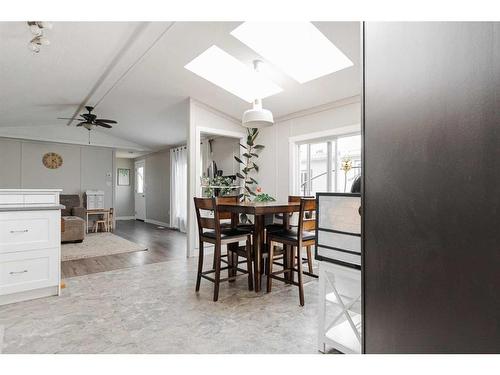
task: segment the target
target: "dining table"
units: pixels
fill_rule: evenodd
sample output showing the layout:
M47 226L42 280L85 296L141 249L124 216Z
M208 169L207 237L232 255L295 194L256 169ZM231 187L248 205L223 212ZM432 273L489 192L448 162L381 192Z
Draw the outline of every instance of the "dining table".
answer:
M275 201L271 202L250 202L222 203L218 204L219 211L231 212L233 215L232 223L238 222L237 217L241 214L252 215L254 218L253 241L254 261L254 288L255 292L260 292L261 288L261 284L263 267L263 256L265 249L265 217L270 215L283 214L283 224L284 228L288 228L289 222L289 214L300 211L300 202L284 202ZM292 260L285 256L285 262L289 262Z

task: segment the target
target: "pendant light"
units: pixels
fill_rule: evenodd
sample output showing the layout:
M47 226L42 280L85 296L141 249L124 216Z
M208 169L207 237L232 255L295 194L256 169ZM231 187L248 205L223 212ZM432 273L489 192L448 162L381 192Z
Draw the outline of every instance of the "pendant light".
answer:
M253 103L253 108L244 112L242 119L242 126L249 128L260 128L272 126L274 123L273 115L271 111L262 108L262 98L256 98ZM260 71L261 60L254 60L254 70L258 75Z

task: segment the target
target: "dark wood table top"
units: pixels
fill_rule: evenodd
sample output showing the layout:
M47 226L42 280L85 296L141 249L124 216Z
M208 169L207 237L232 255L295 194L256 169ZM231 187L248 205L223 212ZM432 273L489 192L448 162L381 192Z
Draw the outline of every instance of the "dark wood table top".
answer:
M218 205L222 210L229 212L238 213L242 213L254 215L262 215L279 213L283 213L298 212L300 209L300 203L296 202L292 203L286 202L239 202L237 203L222 203Z

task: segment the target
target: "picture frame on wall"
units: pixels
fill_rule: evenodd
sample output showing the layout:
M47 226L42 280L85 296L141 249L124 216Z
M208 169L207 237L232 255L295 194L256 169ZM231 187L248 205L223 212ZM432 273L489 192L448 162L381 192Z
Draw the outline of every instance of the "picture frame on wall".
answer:
M130 184L130 169L122 168L118 168L117 171L117 184L120 186L129 186Z

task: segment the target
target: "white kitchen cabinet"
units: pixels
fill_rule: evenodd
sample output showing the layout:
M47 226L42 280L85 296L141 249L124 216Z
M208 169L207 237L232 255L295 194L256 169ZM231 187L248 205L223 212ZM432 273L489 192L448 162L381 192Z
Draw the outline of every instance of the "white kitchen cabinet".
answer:
M60 295L60 233L61 229L59 195L61 190L47 189L40 190L30 189L23 190L5 189L0 189L0 305L54 295Z

